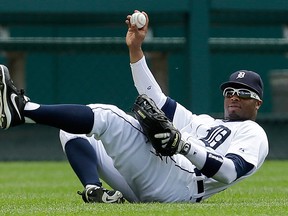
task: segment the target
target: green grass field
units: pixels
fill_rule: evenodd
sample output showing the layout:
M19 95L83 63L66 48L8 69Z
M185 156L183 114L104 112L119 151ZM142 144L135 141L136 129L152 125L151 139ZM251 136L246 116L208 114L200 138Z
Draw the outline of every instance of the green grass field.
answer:
M193 215L210 216L237 215L250 216L261 215L271 215L276 216L281 215L288 215L288 161L267 161L259 172L250 178L215 196L199 204L178 203L168 204L153 203L147 204L134 204L126 203L122 205L116 204L87 204L83 203L81 197L76 194L77 190L82 190L82 186L78 180L67 162L0 162L1 175L0 180L0 215L89 215L121 215L125 216L136 215Z

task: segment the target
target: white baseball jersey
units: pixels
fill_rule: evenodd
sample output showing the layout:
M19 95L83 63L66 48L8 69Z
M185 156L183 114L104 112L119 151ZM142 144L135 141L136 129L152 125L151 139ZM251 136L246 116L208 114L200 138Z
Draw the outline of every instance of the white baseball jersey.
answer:
M140 95L144 93L151 97L160 108L165 108L166 113L173 119L173 123L181 132L183 136L194 138L193 145L200 145L206 148L207 151L214 152L224 157L229 153L235 154L240 156L247 162L254 165L254 168L246 174L230 184L222 183L212 178L208 178L203 175L196 175L195 170L196 166L189 160L185 156L178 154L171 157L160 157L155 155L155 151L143 133L138 121L115 106L100 104L94 104L88 105L93 109L95 122L92 130L90 136L69 134L61 130L60 136L62 145L65 146L67 141L80 136L88 140L94 148L97 155L97 161L99 173L102 179L113 188L122 192L127 200L131 202L196 202L198 198L206 199L212 195L221 191L256 172L262 164L268 153L268 141L264 130L256 123L250 120L230 122L219 119L215 119L207 115L196 115L191 112L172 100L166 97L162 92L146 64L144 56L140 61L131 65L133 78L137 89ZM204 182L204 191L199 191L199 181Z

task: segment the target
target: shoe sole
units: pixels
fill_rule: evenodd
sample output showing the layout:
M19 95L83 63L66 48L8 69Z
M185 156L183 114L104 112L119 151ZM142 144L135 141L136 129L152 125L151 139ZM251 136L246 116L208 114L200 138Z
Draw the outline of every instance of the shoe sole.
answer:
M5 72L5 68L1 65L0 64L1 69L0 80L0 112L1 114L0 119L0 127L4 129L10 128L9 127L9 122L11 122L11 115L7 102L7 86L5 81L6 77Z

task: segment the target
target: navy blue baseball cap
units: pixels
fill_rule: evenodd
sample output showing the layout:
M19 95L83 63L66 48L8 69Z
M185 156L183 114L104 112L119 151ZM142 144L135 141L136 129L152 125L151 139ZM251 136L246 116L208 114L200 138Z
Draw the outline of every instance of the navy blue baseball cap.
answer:
M229 81L222 83L220 87L222 91L226 88L228 87L239 88L246 88L257 93L261 100L262 98L263 100L263 83L261 78L260 75L255 72L246 70L240 70L231 74Z

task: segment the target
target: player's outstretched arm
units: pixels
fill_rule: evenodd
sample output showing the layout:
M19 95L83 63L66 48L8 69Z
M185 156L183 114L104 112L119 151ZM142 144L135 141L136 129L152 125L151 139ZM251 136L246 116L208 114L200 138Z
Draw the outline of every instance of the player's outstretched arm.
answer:
M185 147L185 154L186 158L190 160L201 172L201 173L210 178L210 177L222 183L229 184L239 178L245 175L254 168L254 165L245 161L240 155L234 154L228 154L224 156L219 154L204 147L200 144L195 144L200 141L190 136L185 138L182 137L182 141L180 145ZM177 151L181 153L181 146L179 146ZM184 132L184 137L187 135Z
M132 74L133 79L135 87L136 87L139 94L145 94L152 98L157 105L160 109L164 104L166 100L166 96L163 93L159 85L155 79L148 66L145 59L144 54L142 50L142 44L144 40L148 30L148 25L149 21L148 16L145 12L141 12L146 16L146 24L142 28L138 29L136 25L131 24L130 20L132 15L128 15L126 21L127 27L128 25L128 30L126 36L126 43L128 47L129 51ZM135 9L134 13L139 13L139 11Z

